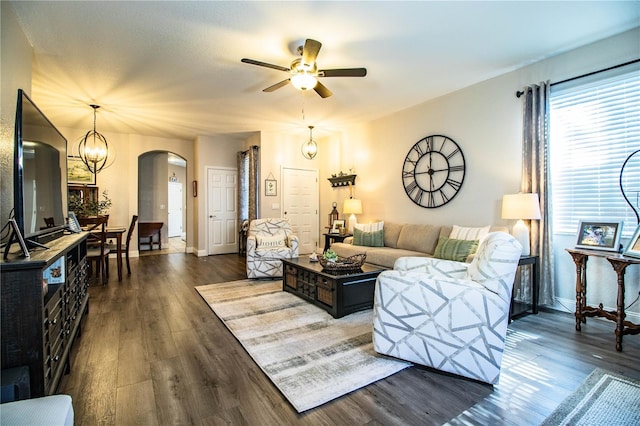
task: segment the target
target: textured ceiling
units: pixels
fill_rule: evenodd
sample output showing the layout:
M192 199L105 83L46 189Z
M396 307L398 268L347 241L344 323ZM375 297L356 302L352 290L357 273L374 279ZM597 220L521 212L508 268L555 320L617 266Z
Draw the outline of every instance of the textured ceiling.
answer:
M585 44L637 27L640 23L639 1L536 2L338 2L318 1L296 2L41 2L3 1L3 8L11 4L34 50L32 99L58 127L91 128L92 119L91 103L99 103L98 130L190 139L203 135L241 135L261 129L305 134L307 124L315 125L314 135L319 136L348 124L375 119ZM287 67L295 57L294 49L308 37L324 43L317 60L321 68L367 67L366 78L325 78L321 80L335 95L324 100L314 93L299 92L290 85L269 94L261 90L287 77L285 72L241 63L239 59L246 57Z

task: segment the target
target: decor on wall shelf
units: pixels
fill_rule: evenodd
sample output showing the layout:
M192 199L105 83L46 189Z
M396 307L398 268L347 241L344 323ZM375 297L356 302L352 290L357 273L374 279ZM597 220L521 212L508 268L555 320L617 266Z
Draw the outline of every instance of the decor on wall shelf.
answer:
M265 196L277 196L277 181L271 172L269 174L265 180Z
M354 174L350 174L346 175L341 173L340 175L333 175L328 179L331 183L332 187L340 187L352 185L355 185L356 175Z
M313 139L312 134L312 130L315 126L308 126L310 133L309 140L304 144L303 144L301 149L303 156L307 159L313 159L317 154L318 150L317 143Z
M585 221L581 220L579 224L577 237L576 248L591 249L609 251L618 251L619 247L619 243L623 226L623 221L611 221L607 222L601 221Z
M504 195L502 203L502 219L512 219L517 220L516 226L514 224L512 235L519 241L523 248L522 255L530 255L530 243L529 230L522 220L537 220L541 218L541 214L539 206L539 198L537 193L520 193L516 194Z
M97 174L103 169L113 164L115 157L113 150L110 151L106 138L96 130L96 112L101 106L92 104L94 119L93 130L88 131L84 137L80 141L78 147L79 156L81 160L92 174Z

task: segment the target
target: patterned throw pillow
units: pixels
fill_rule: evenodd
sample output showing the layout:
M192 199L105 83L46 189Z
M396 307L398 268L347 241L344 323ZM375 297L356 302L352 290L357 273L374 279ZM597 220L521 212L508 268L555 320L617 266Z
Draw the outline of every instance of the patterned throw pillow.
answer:
M464 240L440 237L433 256L436 258L461 262L465 262L467 260L468 256L476 252L479 242L478 240Z
M481 241L489 234L490 230L490 226L480 227L461 227L453 224L453 228L448 238L464 240L476 240Z
M358 246L381 247L384 247L384 230L375 231L371 232L364 232L357 228L354 228L353 246Z
M256 238L257 248L260 249L282 248L286 247L286 234L277 234L272 236L261 236L259 234Z
M378 222L366 224L356 224L355 223L354 228L366 232L372 232L379 231L383 230L384 224L383 220Z

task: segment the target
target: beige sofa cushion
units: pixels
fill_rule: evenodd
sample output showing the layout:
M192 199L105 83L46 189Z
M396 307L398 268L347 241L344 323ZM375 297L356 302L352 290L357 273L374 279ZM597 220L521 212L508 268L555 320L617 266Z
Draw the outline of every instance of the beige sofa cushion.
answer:
M365 262L383 266L387 268L392 269L397 259L401 257L431 257L430 255L425 253L401 249L397 249L385 247L381 248L375 248L367 251Z
M385 222L384 229L384 243L385 247L397 248L398 237L399 237L403 225L401 224L390 222Z
M398 240L397 247L403 249L425 253L433 255L437 244L440 233L440 226L436 226L423 224L405 224L402 228Z

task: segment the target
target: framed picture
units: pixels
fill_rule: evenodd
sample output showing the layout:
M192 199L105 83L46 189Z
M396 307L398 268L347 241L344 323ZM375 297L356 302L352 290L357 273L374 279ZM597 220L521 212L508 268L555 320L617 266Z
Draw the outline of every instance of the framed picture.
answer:
M345 221L343 220L334 220L333 223L332 228L330 233L335 234L340 234L343 232L345 225Z
M609 251L618 251L618 246L622 230L623 221L602 222L598 221L580 221L578 231L576 247L578 248L593 249Z
M629 244L626 250L623 254L626 256L628 256L640 258L640 224L639 224L630 240Z
M277 196L277 182L276 180L266 179L265 182L265 196Z
M80 157L72 156L67 157L68 179L68 184L79 184L96 185L96 175L90 172L86 165L82 161Z

